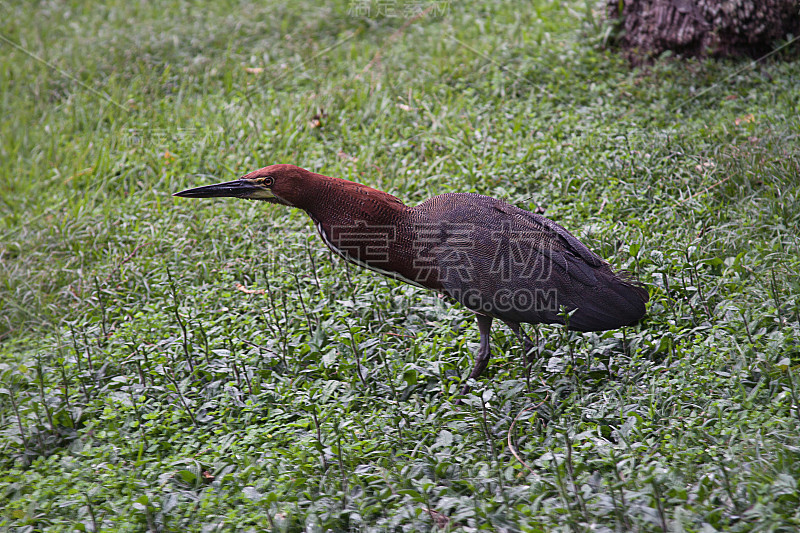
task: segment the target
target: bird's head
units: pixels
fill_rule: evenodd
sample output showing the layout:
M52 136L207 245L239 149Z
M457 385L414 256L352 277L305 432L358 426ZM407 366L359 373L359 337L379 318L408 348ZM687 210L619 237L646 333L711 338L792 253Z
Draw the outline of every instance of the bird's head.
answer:
M173 194L173 196L192 198L232 197L253 200L259 200L293 206L297 206L299 201L302 197L310 172L294 165L282 164L264 167L249 173L236 180L184 190Z

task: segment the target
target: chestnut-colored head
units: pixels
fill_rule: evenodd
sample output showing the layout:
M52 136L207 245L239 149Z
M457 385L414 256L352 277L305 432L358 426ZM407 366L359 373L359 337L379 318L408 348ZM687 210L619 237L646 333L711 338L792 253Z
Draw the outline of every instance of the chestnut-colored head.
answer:
M185 190L172 194L175 196L193 198L232 197L253 200L258 200L292 206L300 206L308 188L312 186L314 174L302 168L287 164L280 164L265 167L246 174L237 180Z

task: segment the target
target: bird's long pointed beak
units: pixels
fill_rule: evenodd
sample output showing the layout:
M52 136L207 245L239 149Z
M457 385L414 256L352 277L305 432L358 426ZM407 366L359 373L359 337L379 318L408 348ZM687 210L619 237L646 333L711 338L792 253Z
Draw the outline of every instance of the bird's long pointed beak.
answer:
M268 188L244 179L238 179L232 181L189 189L174 193L173 196L193 198L231 197L249 199L267 199L275 197Z

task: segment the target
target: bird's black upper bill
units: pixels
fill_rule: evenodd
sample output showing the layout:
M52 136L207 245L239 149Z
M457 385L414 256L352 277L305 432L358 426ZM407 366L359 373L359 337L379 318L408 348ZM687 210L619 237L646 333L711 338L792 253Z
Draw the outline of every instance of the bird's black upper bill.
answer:
M262 191L264 189L246 180L239 179L237 180L211 185L184 190L173 194L173 196L192 198L233 197L238 198L250 198Z

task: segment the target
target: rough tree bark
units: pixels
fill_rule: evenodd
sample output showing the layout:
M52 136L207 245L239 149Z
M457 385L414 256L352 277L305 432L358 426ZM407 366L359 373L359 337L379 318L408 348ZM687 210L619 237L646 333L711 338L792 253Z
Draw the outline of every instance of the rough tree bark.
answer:
M686 57L760 56L774 49L775 43L790 34L797 35L800 31L800 0L606 0L608 18L618 20L622 31L618 42L633 62L640 63L669 50Z

